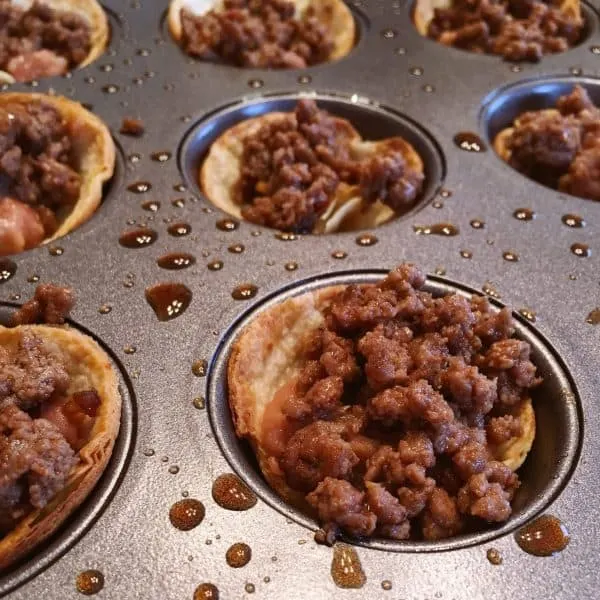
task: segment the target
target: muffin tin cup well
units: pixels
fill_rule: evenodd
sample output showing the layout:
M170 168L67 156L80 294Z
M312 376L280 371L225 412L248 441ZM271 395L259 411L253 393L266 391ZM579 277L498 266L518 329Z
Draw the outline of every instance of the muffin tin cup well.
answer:
M125 371L113 352L89 331L69 321L70 326L95 339L109 355L118 377L118 388L122 398L121 421L119 433L108 465L97 483L82 504L59 529L21 561L0 576L0 597L32 578L58 559L80 540L100 516L110 502L125 475L134 448L137 410L132 385ZM9 326L11 316L18 305L0 302L0 325Z
M579 456L582 417L576 389L568 372L550 344L530 325L515 315L515 336L528 342L532 349L532 358L545 382L532 394L536 418L536 437L531 451L519 472L522 483L513 500L513 514L507 522L497 527L490 527L479 532L433 542L419 541L397 541L378 539L364 541L348 540L366 547L397 552L436 552L483 544L514 531L550 505L567 483ZM209 376L207 405L213 429L222 451L233 469L263 500L286 516L315 531L318 527L315 521L285 503L269 486L261 475L253 452L246 441L237 439L228 402L227 381L227 364L233 344L246 326L261 312L291 297L329 286L378 282L386 272L365 271L356 273L343 273L314 278L301 284L289 287L280 293L273 294L238 320L224 338L215 357ZM424 289L436 296L457 293L469 298L478 292L437 277L429 277ZM492 299L492 303L498 308L504 305Z

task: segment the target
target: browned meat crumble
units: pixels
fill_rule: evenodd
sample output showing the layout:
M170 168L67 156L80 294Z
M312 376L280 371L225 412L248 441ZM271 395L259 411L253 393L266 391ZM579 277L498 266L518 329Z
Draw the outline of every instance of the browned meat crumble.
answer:
M446 45L478 53L497 54L510 61L539 61L543 55L563 52L579 42L583 31L584 21L563 13L555 2L546 2L539 0L454 0L450 8L436 8L428 29L428 36Z
M29 81L39 78L60 75L75 67L85 60L91 49L91 30L85 20L76 14L53 9L42 2L36 1L28 10L24 10L8 0L0 0L0 69L9 73L18 81Z
M71 289L62 287L49 283L37 285L33 298L22 305L22 307L13 314L13 324L20 325L39 323L43 323L51 325L62 325L65 321L74 305L75 301L74 295Z
M504 442L522 434L521 422L510 411L541 382L531 361L529 343L513 338L514 328L509 310L494 311L485 297L465 298L457 294L436 298L422 290L426 278L415 266L405 264L392 271L382 282L371 286L350 285L336 296L326 314L326 325L315 334L305 348L306 363L294 390L285 400L282 410L292 434L278 460L288 486L304 493L324 527L316 539L331 543L340 532L356 537L379 536L395 539L439 539L507 520L511 513L511 502L520 482L517 474L493 457L490 445Z
M295 5L285 0L225 0L223 11L210 11L199 17L184 8L181 14L183 32L182 41L185 52L201 59L219 59L238 66L260 68L301 68L325 62L333 49L333 40L330 32L316 17L311 7L302 21L294 18Z
M390 148L386 154L379 154L363 160L353 160L350 151L350 140L339 127L336 118L324 110L320 110L313 100L301 99L294 112L279 120L264 124L257 132L244 140L240 182L237 187L236 201L242 205L242 214L248 221L282 230L303 233L312 232L318 219L330 205L341 183L360 186L360 195L367 203L380 200L398 212L404 212L413 206L422 187L424 176L408 165L401 151Z
M507 149L511 152L510 163L517 170L543 184L577 196L594 200L600 200L600 109L596 108L583 87L576 85L571 94L560 97L556 104L557 111L531 111L520 116L518 124L507 141Z

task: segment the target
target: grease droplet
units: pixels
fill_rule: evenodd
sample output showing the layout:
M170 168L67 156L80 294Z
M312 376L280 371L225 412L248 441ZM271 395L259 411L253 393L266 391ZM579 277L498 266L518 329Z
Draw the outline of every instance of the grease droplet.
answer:
M102 87L102 91L108 94L114 94L118 92L120 88L116 85L112 84L109 84Z
M49 249L49 254L52 256L60 256L64 254L64 250L62 247L58 246L50 246Z
M199 377L203 377L207 375L208 364L207 360L203 359L198 359L192 363L192 372L195 376Z
M331 575L336 585L341 588L361 588L366 582L366 577L364 572L358 555L356 551L353 547L346 544L337 544L334 548L334 554L331 565Z
M415 76L419 76L423 75L424 71L423 68L419 67L412 67L408 69L410 74Z
M564 525L557 517L550 515L542 515L517 531L515 537L517 543L521 549L530 554L537 556L551 556L565 549L570 541L569 533Z
M84 595L94 595L98 593L103 589L105 580L102 572L93 569L80 572L76 579L76 588L78 592Z
M163 163L169 161L172 156L172 153L168 151L157 151L150 154L152 160L156 162Z
M292 261L285 264L284 266L287 271L294 271L298 269L298 263Z
M392 582L389 580L384 580L381 582L381 586L383 590L388 591L392 589Z
M199 410L203 410L204 409L206 404L204 398L200 396L196 397L192 400L193 407Z
M171 270L182 270L194 265L197 261L193 255L186 253L171 253L162 256L157 259L157 263L160 268Z
M561 219L562 223L572 228L583 228L586 224L585 220L581 216L574 214L564 214Z
M532 209L526 208L518 208L513 212L513 216L518 220L523 221L531 221L536 217L536 213Z
M263 87L264 85L264 81L260 79L254 78L249 80L248 81L248 86L254 89L258 89Z
M254 593L256 589L254 584L252 583L246 583L245 586L245 591L250 594Z
M332 258L339 260L345 259L348 255L348 253L342 250L336 250L331 253Z
M503 560L502 556L498 550L494 548L487 549L486 555L488 560L492 565L497 566L502 564Z
M275 238L281 241L294 241L298 239L297 235L291 232L279 232L275 234ZM260 232L256 232L258 236L259 234L260 236ZM254 236L254 231L253 234Z
M356 241L357 245L365 247L376 245L379 240L375 235L371 234L364 234L357 237L355 241Z
M227 473L219 476L214 482L212 488L212 496L216 503L223 508L234 511L243 511L248 510L256 505L257 501L257 497L247 485L236 475L232 473Z
M133 193L140 194L145 193L152 189L152 183L145 181L137 181L127 186L127 190Z
M233 244L228 247L228 250L230 253L237 254L243 253L246 247L242 244Z
M536 312L528 308L522 308L518 310L518 312L522 317L533 323L536 322L537 318Z
M192 230L191 226L187 223L182 222L178 222L170 225L167 230L170 235L174 237L182 237L186 236L190 234Z
M475 229L481 229L485 228L485 222L479 219L472 219L470 222L471 227Z
M0 258L0 283L4 283L10 279L14 276L17 270L17 266L15 262L9 259L5 258Z
M598 325L600 324L600 307L593 309L588 315L586 319L587 324Z
M222 269L224 265L223 261L219 260L215 260L207 264L207 268L212 271L218 271Z
M131 355L136 353L137 349L134 345L126 345L123 350L125 354Z
M458 132L453 139L454 143L463 151L476 153L485 152L487 149L485 142L476 134L472 132Z
M141 208L146 211L154 213L158 211L159 210L161 205L160 202L156 201L148 201L141 204Z
M308 84L312 82L312 77L309 75L300 75L297 80L299 84Z
M226 551L226 560L229 566L236 568L244 567L251 560L252 552L250 546L244 543L235 543Z
M229 232L237 230L239 226L239 222L233 219L225 218L217 221L216 226L218 230Z
M203 583L198 586L194 592L193 600L219 600L219 593L218 588L214 585L210 583Z
M516 252L512 251L504 251L502 255L504 259L505 260L509 262L518 262L520 259L519 255Z
M396 31L390 28L386 28L381 31L381 36L385 39L392 39L396 37L397 33Z
M575 243L571 245L571 252L577 256L581 258L589 257L591 254L591 250L587 244L581 243Z
M258 291L258 287L253 284L248 283L246 284L242 284L236 287L232 292L232 297L236 300L247 300L252 298L256 295Z
M157 317L161 321L169 321L183 314L190 304L192 299L192 291L183 284L175 283L160 283L145 289L145 295L146 299L154 311Z
M473 255L472 251L468 250L464 249L466 250L461 250L460 253L461 257L467 259L471 259Z
M201 501L194 499L187 498L176 502L172 505L169 511L169 518L172 525L176 528L182 531L188 531L198 526L203 520L205 516L205 508Z
M483 284L482 289L484 293L491 297L496 299L500 299L501 297L500 293L498 291L495 287L493 283L488 281Z
M112 306L109 304L102 304L98 309L98 313L103 315L108 314L112 311Z
M141 227L133 230L123 232L119 238L120 245L126 248L132 249L136 249L152 245L158 238L157 232L152 229L145 227Z
M177 465L173 465L169 467L168 472L173 475L174 475L178 474L180 469L179 468Z
M452 224L448 223L436 223L436 224L424 226L418 225L414 225L413 228L414 232L418 235L437 235L449 237L458 235L460 232L459 228Z

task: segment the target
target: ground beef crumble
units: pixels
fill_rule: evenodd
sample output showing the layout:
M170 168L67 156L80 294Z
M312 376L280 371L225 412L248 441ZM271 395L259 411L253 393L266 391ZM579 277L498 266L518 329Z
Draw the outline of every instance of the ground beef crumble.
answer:
M13 314L13 324L18 325L22 325L38 323L43 323L51 325L62 325L65 321L74 305L75 301L74 292L70 289L49 283L37 285L33 298L22 305L22 307Z
M556 110L531 111L520 116L511 134L506 141L506 146L510 153L510 164L520 172L543 184L573 195L594 200L600 200L600 109L596 108L584 88L576 84L570 94L560 97L556 103Z
M348 130L340 126L339 120L324 110L320 110L314 100L302 99L298 103L294 112L286 115L280 119L265 123L256 133L244 139L240 179L235 190L236 202L242 206L242 215L249 221L277 229L299 233L312 233L319 218L329 207L341 184L358 187L360 195L367 203L381 201L400 213L412 207L422 187L424 176L408 165L401 150L391 145L385 154L359 160L352 157Z
M223 10L211 10L200 17L185 9L181 10L182 33L182 44L186 53L205 60L220 59L228 63L243 67L264 68L301 68L327 61L334 46L331 32L316 16L313 8L308 8L302 19L295 18L295 5L285 0L225 0Z
M24 331L16 347L0 347L0 539L31 511L46 506L58 492L64 488L71 470L77 463L77 452L91 430L100 402L96 390L82 390L70 396L67 392L71 379L62 361L54 354L50 354L43 340L33 333ZM61 288L45 285L39 287L34 302L39 302L42 311L56 323L72 301L72 295Z
M87 22L77 14L54 9L36 0L28 10L24 10L9 0L0 0L0 69L9 73L18 81L29 81L43 77L61 75L83 62L91 50L91 31Z
M294 389L282 405L291 436L277 459L288 486L305 494L323 526L316 539L331 544L340 532L356 537L379 536L395 539L442 539L509 519L512 498L520 483L517 474L494 457L490 444L501 444L523 433L519 418L509 412L517 401L526 398L541 381L530 358L530 345L513 337L512 317L507 308L497 312L483 296L469 299L454 294L436 298L422 290L426 278L415 266L403 263L377 285L350 285L336 295L325 315L326 324L308 340L303 351L306 362Z
M428 27L427 35L446 45L474 52L500 55L510 61L538 61L546 54L563 52L579 42L583 32L584 23L582 19L563 13L555 3L538 0L454 0L449 8L435 8L434 16Z

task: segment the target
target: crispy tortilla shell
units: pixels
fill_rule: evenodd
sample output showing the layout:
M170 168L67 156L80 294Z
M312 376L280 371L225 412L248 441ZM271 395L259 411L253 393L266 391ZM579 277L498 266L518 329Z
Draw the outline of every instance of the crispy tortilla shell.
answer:
M79 226L91 217L101 202L103 184L113 176L115 165L115 146L109 130L101 120L78 103L63 97L41 94L19 93L0 93L0 105L14 103L25 106L33 101L39 101L54 106L65 119L73 147L77 171L81 177L81 186L79 198L73 207L63 214L57 213L59 227L53 235L43 242L46 243L63 236Z
M94 388L102 401L88 442L78 453L79 461L73 468L66 486L46 507L29 513L13 530L0 540L0 571L19 560L50 535L74 512L90 493L108 464L120 428L121 401L116 373L108 356L93 339L73 329L52 327L43 325L29 325L13 328L0 327L0 346L13 347L18 344L22 331L31 332L42 339L46 348L51 354L61 358L72 380L67 394Z
M287 396L305 363L303 350L310 335L324 323L323 313L330 304L332 299L344 286L335 286L303 294L280 303L259 314L243 331L233 347L228 364L228 397L236 434L241 438L248 440L255 452L262 472L269 485L288 503L312 515L303 493L290 488L272 451L271 438L279 436L282 444L286 443L285 419L281 412L279 402ZM528 397L513 409L521 418L523 432L521 436L491 449L494 457L516 471L521 466L531 448L535 435L535 416L531 401Z
M351 12L343 0L288 0L296 6L296 18L301 19L309 7L313 7L316 13L316 17L330 29L334 42L334 47L328 59L330 61L338 60L349 54L354 45L356 34L355 22ZM170 32L175 41L179 42L182 38L181 9L188 9L194 14L200 16L212 9L221 10L223 5L222 0L171 0L168 11L167 21Z
M237 218L242 218L241 210L242 206L235 201L235 187L240 178L243 153L244 140L253 135L263 126L285 118L288 113L274 112L240 122L226 131L214 141L200 169L199 182L202 190L208 199L220 209ZM367 203L362 200L358 186L351 186L342 183L338 187L335 197L326 211L320 218L313 233L330 233L338 231L352 231L376 227L393 218L395 213L391 208L381 202ZM424 163L414 147L401 137L394 137L379 141L365 141L346 119L336 118L338 135L349 141L352 158L359 160L393 150L401 152L409 167L420 173L424 173Z
M107 16L103 9L97 0L41 0L42 3L56 10L77 14L87 22L90 28L91 38L91 47L87 57L77 66L80 68L87 66L101 56L104 52L110 37L110 31ZM12 0L11 3L25 9L29 9L35 0ZM13 76L4 71L0 71L0 82L5 83L15 83Z
M416 0L413 11L413 18L416 29L423 36L427 37L429 25L434 16L435 9L439 8L443 9L452 7L452 0ZM565 15L581 20L580 0L558 0L555 2L550 2L550 4L556 4Z

